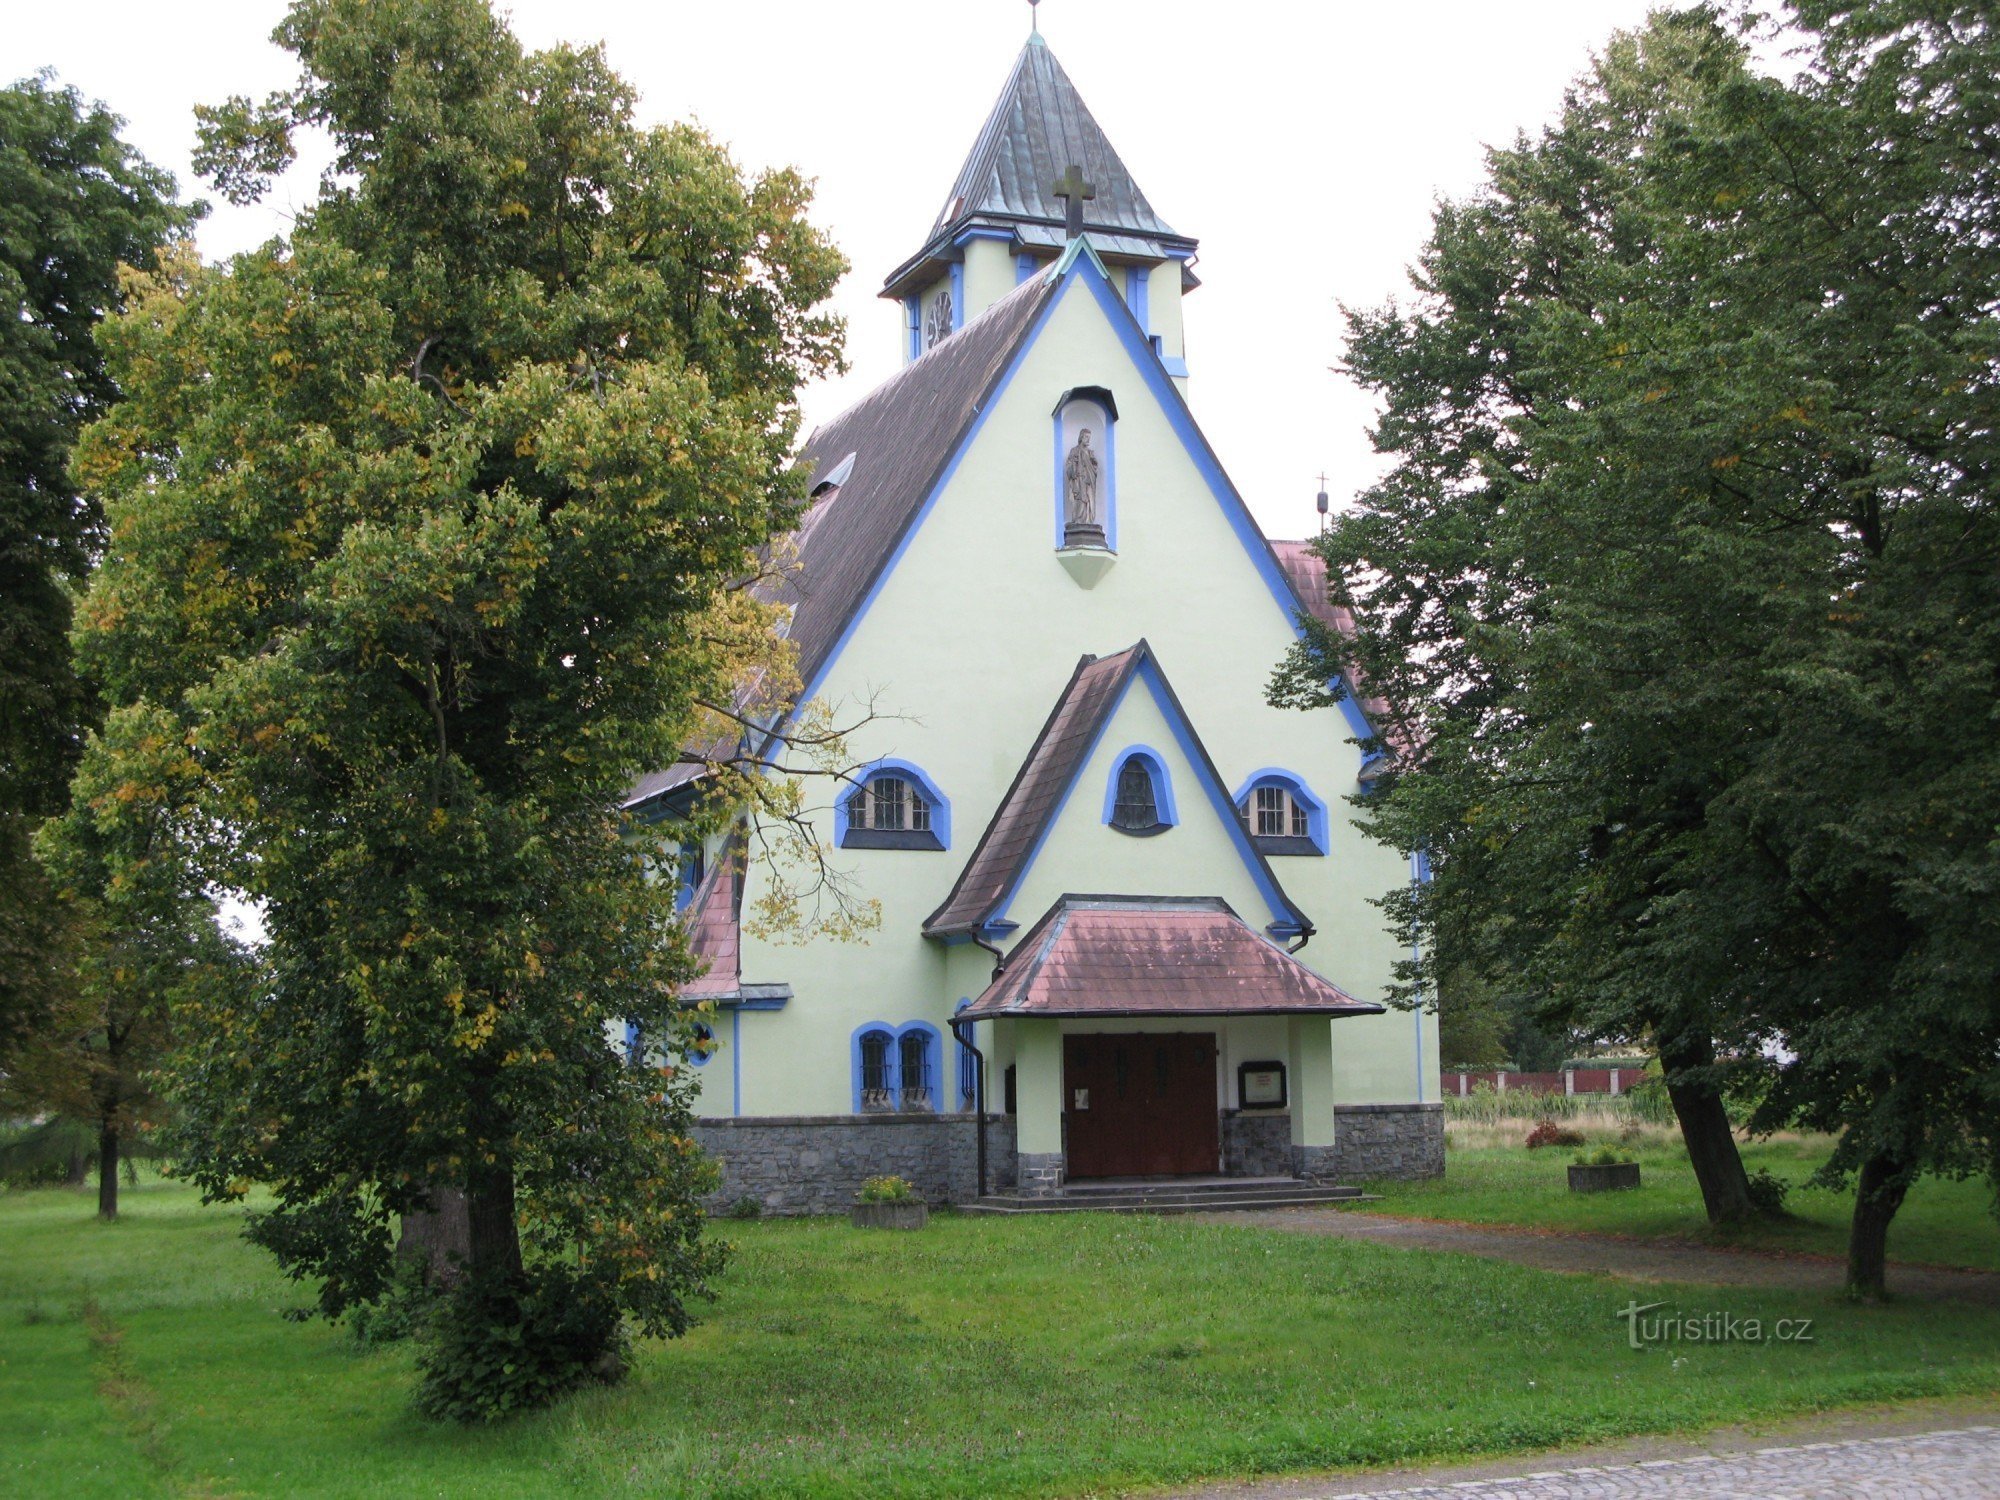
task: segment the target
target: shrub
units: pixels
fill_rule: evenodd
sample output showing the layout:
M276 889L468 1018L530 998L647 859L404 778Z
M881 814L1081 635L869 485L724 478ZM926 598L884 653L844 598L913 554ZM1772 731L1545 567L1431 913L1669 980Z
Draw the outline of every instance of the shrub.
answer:
M1761 1214L1774 1217L1783 1214L1785 1201L1790 1185L1789 1181L1772 1173L1768 1168L1761 1168L1748 1177L1748 1197L1753 1207Z
M918 1196L914 1185L907 1178L891 1175L884 1175L866 1179L857 1194L857 1200L864 1203L901 1203L917 1201Z
M1605 1145L1592 1152L1580 1152L1575 1159L1576 1165L1601 1166L1623 1164L1629 1161L1630 1157L1611 1146Z
M724 1211L724 1216L733 1220L754 1220L762 1217L764 1210L763 1202L753 1195L744 1194L732 1202Z
M570 1268L542 1264L531 1277L466 1278L436 1300L417 1359L422 1377L413 1401L420 1415L468 1424L490 1421L545 1406L590 1379L615 1382L625 1370L625 1341L619 1308L604 1291Z
M1579 1147L1585 1143L1585 1136L1579 1131L1565 1127L1550 1119L1543 1119L1537 1123L1526 1138L1526 1144L1529 1149L1537 1149L1545 1147Z
M427 1279L422 1257L412 1256L399 1261L388 1288L377 1301L356 1306L346 1315L349 1327L356 1341L366 1346L396 1342L418 1333L441 1295Z

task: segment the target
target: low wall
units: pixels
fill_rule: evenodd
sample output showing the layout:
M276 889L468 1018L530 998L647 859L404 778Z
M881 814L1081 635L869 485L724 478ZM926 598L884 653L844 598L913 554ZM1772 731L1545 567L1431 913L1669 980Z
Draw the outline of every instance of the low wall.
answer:
M969 1114L887 1114L861 1115L705 1118L695 1122L694 1137L722 1168L722 1187L706 1201L711 1212L724 1213L748 1196L766 1213L776 1215L845 1214L865 1178L882 1175L905 1176L933 1206L976 1198L976 1117ZM1015 1158L1013 1119L991 1115L988 1120L989 1192L1013 1187Z
M1335 1179L1350 1184L1373 1179L1415 1179L1439 1176L1444 1173L1444 1119L1442 1103L1410 1104L1340 1105L1335 1106Z

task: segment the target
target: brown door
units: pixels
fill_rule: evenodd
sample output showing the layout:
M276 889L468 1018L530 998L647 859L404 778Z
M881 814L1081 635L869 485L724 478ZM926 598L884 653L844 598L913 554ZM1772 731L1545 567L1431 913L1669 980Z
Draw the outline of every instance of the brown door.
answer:
M1219 1167L1219 1131L1214 1038L1211 1034L1079 1034L1065 1038L1064 1103L1069 1177L1093 1177L1214 1173Z

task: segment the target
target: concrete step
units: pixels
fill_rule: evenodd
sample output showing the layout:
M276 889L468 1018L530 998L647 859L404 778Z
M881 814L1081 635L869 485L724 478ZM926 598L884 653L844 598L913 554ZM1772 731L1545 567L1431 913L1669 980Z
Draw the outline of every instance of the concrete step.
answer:
M1001 1216L1040 1213L1106 1212L1123 1213L1177 1213L1288 1208L1355 1201L1364 1196L1358 1188L1273 1180L1242 1186L1197 1186L1176 1190L1165 1186L1121 1191L1098 1185L1073 1189L1054 1197L1023 1197L1012 1194L990 1195L970 1204L959 1205L958 1212Z

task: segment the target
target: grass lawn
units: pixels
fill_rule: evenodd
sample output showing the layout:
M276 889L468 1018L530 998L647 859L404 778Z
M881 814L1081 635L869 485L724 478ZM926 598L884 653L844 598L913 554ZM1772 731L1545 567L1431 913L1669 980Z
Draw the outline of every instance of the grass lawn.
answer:
M1467 1258L1181 1220L1099 1216L1001 1221L940 1218L923 1234L867 1233L827 1220L728 1225L741 1250L719 1301L686 1340L643 1347L630 1381L494 1431L433 1428L408 1415L409 1351L360 1347L341 1329L280 1319L303 1295L236 1237L237 1211L201 1208L181 1186L151 1184L127 1193L123 1223L96 1225L89 1197L59 1189L0 1196L0 1493L41 1496L252 1495L1032 1495L1499 1450L1719 1423L1839 1404L2000 1389L2000 1310L1911 1302L1870 1311L1814 1294L1699 1288L1657 1290L1684 1310L1817 1319L1813 1343L1625 1348L1622 1286Z
M1742 1151L1748 1170L1767 1169L1793 1184L1785 1204L1791 1220L1726 1235L1710 1230L1684 1147L1674 1133L1652 1132L1628 1154L1642 1165L1642 1185L1636 1190L1589 1194L1569 1193L1565 1169L1577 1153L1566 1148L1525 1149L1499 1132L1454 1126L1448 1136L1446 1175L1435 1181L1370 1184L1370 1191L1382 1195L1379 1212L1460 1222L1593 1231L1845 1256L1853 1194L1803 1185L1831 1149L1824 1139L1784 1138L1744 1144ZM2000 1270L2000 1224L1991 1213L1992 1188L1982 1179L1954 1182L1928 1177L1914 1185L1890 1229L1889 1256L1909 1262Z

